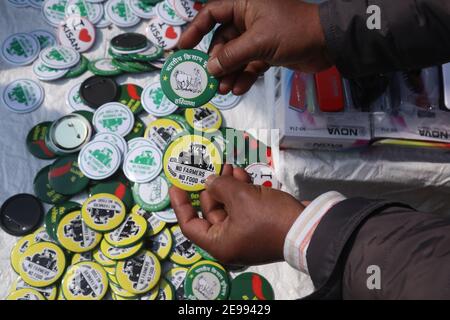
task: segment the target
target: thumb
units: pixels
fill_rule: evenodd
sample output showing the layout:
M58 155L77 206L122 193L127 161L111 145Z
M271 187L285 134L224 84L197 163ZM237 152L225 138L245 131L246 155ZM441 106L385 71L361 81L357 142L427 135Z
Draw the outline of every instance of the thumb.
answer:
M206 190L211 197L215 200L221 203L226 205L230 205L234 197L243 187L242 184L246 185L232 176L217 176L213 175L207 178L206 185Z
M213 76L220 77L231 73L244 67L250 62L259 59L260 54L263 50L260 49L259 41L255 40L260 38L260 36L252 34L249 30L237 38L231 40L224 45L223 45L209 61L207 66L208 70Z

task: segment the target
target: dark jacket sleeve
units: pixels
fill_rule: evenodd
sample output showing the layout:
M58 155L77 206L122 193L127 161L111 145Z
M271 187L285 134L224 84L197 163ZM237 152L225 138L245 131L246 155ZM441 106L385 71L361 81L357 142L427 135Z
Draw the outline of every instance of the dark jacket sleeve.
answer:
M308 268L316 290L308 299L450 299L450 220L446 218L418 212L406 206L399 204L363 199L347 199L333 207L321 221L313 236L307 252ZM373 287L371 266L378 268L377 275L380 287Z
M330 57L343 75L348 78L353 78L399 70L415 69L442 64L450 61L450 1L446 0L330 0L320 5L320 17L325 36ZM369 30L367 23L369 16L367 9L369 5L378 5L381 10L381 30Z

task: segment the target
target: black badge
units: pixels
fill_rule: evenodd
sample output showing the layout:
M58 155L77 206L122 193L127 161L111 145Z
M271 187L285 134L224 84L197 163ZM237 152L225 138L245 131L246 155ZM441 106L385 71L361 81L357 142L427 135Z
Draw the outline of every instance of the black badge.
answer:
M94 76L87 79L81 84L80 89L80 95L85 104L92 108L96 109L103 105L107 103L116 101L119 93L119 89L117 84L114 80L110 78L97 76Z
M0 227L6 232L14 236L23 236L31 233L39 227L42 221L44 214L42 203L34 196L29 194L18 194L5 201L0 210Z

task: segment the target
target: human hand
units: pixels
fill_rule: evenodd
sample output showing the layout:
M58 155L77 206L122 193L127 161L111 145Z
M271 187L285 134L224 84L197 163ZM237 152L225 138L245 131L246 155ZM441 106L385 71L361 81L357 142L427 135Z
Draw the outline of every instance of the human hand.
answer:
M248 91L260 75L266 71L271 66L281 66L310 73L328 69L332 64L327 56L325 40L319 16L319 8L317 4L310 4L297 0L211 0L202 8L197 16L182 36L179 43L180 48L194 48L208 32L212 30L217 23L222 24L216 32L210 50L210 59L208 65L209 72L221 80L219 89L220 93L225 94L231 90L235 95L240 95Z
M187 192L175 187L171 187L170 194L172 206L177 216L180 227L184 235L197 245L208 252L222 263L233 265L251 265L267 263L283 260L283 250L285 237L298 216L305 208L301 203L288 194L274 189L252 185L246 172L239 168L234 168L230 165L225 165L222 176L207 178L207 189L200 194L200 201L204 219L199 218L197 212L192 206Z

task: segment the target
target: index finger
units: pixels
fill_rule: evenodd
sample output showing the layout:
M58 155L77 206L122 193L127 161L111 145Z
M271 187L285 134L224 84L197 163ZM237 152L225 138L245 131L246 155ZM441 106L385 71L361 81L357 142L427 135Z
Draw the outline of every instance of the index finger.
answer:
M179 47L182 49L194 48L203 38L206 35L214 28L217 23L221 23L222 24L227 23L233 20L234 4L234 0L222 0L218 1L214 0L209 2L202 8L189 26L183 33L179 42Z

